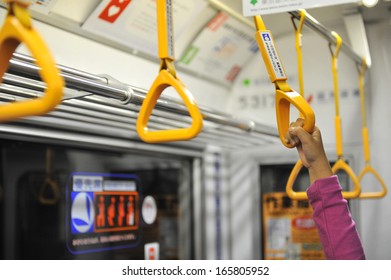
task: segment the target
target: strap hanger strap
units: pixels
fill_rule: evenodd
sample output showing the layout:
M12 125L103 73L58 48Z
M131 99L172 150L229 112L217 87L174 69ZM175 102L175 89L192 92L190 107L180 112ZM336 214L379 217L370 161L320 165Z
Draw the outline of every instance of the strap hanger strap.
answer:
M334 89L335 114L335 123L336 143L336 149L338 157L343 157L343 153L342 128L340 114L339 97L339 93L338 70L338 57L342 44L342 39L339 34L333 31L332 33L336 40L336 47L333 52L331 43L329 43L329 47L332 57L332 69Z
M296 26L295 21L293 17L291 18L295 31L295 46L297 54L298 64L298 71L300 91L300 95L304 97L305 96L304 91L303 65L302 62L302 30L306 17L306 10L300 10L300 17L299 24L300 25ZM286 190L287 194L291 199L300 200L304 200L308 199L306 192L295 192L293 189L294 184L296 181L301 170L304 166L300 158L296 163L289 176L286 186ZM303 117L301 113L299 114Z
M384 181L375 169L371 166L370 162L371 158L370 153L369 134L367 126L366 118L365 101L365 87L364 83L365 79L365 74L367 67L365 59L363 59L361 65L357 65L359 74L359 87L361 104L362 118L362 132L363 144L364 158L366 165L360 173L358 178L361 183L364 176L368 174L373 174L379 183L380 183L381 189L379 192L361 192L359 197L364 199L369 198L381 198L387 195L387 187Z
M304 129L309 132L313 131L315 124L315 116L312 109L301 95L291 89L287 82L287 78L284 69L273 40L271 32L267 29L261 17L260 15L254 16L254 21L257 32L255 34L256 39L268 73L270 78L271 82L275 84L276 90L276 108L277 124L282 144L289 148L293 148L293 145L286 143L285 136L287 134L290 122L290 105L295 106L302 115L304 119Z
M151 86L142 104L136 124L136 129L141 139L146 142L151 143L155 143L177 141L189 140L195 137L201 132L203 125L203 119L200 111L195 102L193 97L190 92L177 76L174 64L174 50L172 20L172 0L156 0L157 10L158 40L158 54L161 61L160 70L158 75ZM150 131L147 126L153 110L160 96L165 89L170 86L173 87L182 99L187 108L192 121L191 125L186 128L155 131Z

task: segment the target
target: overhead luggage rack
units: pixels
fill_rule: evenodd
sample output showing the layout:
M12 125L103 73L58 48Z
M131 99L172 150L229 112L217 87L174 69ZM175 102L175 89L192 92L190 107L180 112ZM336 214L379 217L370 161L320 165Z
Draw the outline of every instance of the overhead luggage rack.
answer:
M64 79L66 86L63 99L57 109L44 116L20 119L11 123L5 123L0 126L1 131L27 135L34 134L36 138L40 134L33 133L31 129L42 130L42 137L64 139L68 138L74 141L82 141L83 137L89 136L88 141L98 142L107 137L107 146L119 141L126 146L125 141L137 143L147 149L154 149L157 145L145 144L140 141L135 129L135 125L140 107L146 95L146 90L128 85L108 76L100 76L59 65L61 75ZM200 110L204 121L204 127L199 136L190 141L184 141L172 142L161 145L170 148L185 148L188 154L190 150L199 151L211 143L228 149L236 149L245 148L278 142L277 128L254 121L238 119L228 114L200 106ZM16 52L10 62L10 67L3 78L3 83L0 88L0 101L7 102L40 96L45 88L45 84L41 81L33 58ZM164 129L170 127L182 127L188 125L191 121L186 107L177 100L166 97L160 97L157 103L150 120L150 128L155 129Z

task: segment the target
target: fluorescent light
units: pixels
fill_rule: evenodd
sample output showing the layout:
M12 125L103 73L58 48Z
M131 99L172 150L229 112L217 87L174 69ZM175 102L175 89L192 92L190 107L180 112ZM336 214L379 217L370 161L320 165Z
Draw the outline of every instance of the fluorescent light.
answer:
M378 2L378 0L362 0L363 5L367 7L374 7Z

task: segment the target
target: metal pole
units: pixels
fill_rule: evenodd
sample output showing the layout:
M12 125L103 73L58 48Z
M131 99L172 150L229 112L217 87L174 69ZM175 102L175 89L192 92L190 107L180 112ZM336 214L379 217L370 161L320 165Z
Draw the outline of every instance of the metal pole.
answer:
M118 100L125 104L130 103L137 105L141 105L145 98L147 91L142 89L125 84L115 80L111 83L106 77L102 77L91 74L60 65L59 68L62 69L61 74L66 83L66 87L72 89L80 91L88 92L93 94ZM222 113L199 105L204 120L212 122L217 124L234 127L245 131L268 135L269 136L278 137L278 133L276 128L251 121L234 118L227 114ZM39 67L34 64L34 59L24 55L15 54L10 61L9 73L23 76L30 79L39 80ZM165 97L160 97L156 105L157 109L178 114L184 116L189 116L188 111L186 107L178 101ZM4 81L8 81L11 84L38 90L44 89L44 84L39 84L31 82L29 83L28 79L20 79L10 75L4 77Z
M335 45L336 43L336 39L333 35L331 31L325 27L309 14L307 13L304 23L304 24L310 28L315 31L331 43ZM361 65L362 61L362 57L361 57L356 53L354 52L350 46L343 42L341 47L341 51L345 53L347 55L353 60L360 65ZM294 12L289 12L293 17L299 20L301 16L299 11L292 11Z

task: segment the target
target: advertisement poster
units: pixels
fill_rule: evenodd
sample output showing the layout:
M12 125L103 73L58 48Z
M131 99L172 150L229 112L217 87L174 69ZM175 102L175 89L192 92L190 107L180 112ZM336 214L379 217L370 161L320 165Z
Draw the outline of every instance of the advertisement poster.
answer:
M221 11L215 16L201 32L184 54L180 60L180 65L191 70L202 74L207 74L210 79L222 82L233 82L241 70L249 60L258 50L254 37L253 31L243 24Z
M29 8L33 10L44 14L49 14L50 11L57 1L58 0L35 0L37 1L32 1L32 4Z
M157 56L157 26L156 5L156 1L134 0L105 0L99 5L82 26L83 29L128 47L130 47L150 55ZM183 0L173 2L173 18L174 40L178 39L180 36L206 6L207 2L203 1Z
M325 259L323 250L315 223L312 217L312 209L308 200L291 200L285 192L274 192L263 195L262 207L263 217L263 235L264 239L263 246L264 259L269 260L284 260L288 259L305 260L314 260Z

